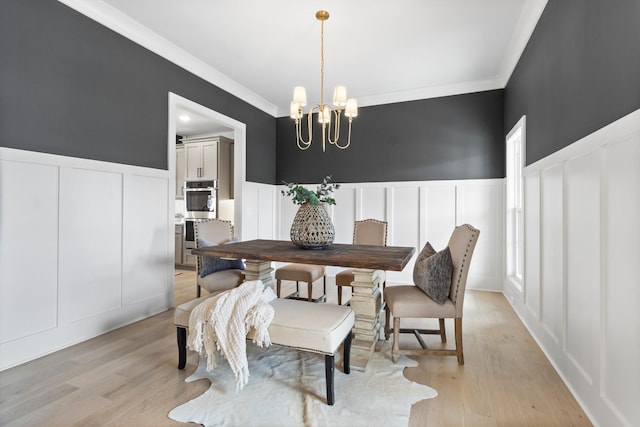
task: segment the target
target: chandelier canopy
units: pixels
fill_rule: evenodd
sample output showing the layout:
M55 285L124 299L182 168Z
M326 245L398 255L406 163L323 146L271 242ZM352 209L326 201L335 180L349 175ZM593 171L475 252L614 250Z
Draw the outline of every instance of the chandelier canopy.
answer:
M357 100L353 98L347 99L346 86L338 86L334 87L333 103L334 109L324 102L324 23L329 17L329 12L320 9L315 15L317 19L321 21L321 63L320 86L320 103L311 107L307 114L308 139L305 141L302 136L302 121L304 114L303 109L307 104L306 89L301 86L295 87L290 108L290 116L295 122L297 145L299 149L306 150L311 146L313 134L313 114L316 114L322 130L322 145L324 153L327 141L341 149L346 149L350 144L352 119L357 116ZM339 142L340 134L340 118L344 108L344 114L348 119L348 134L346 143L341 146ZM331 124L333 120L333 133Z

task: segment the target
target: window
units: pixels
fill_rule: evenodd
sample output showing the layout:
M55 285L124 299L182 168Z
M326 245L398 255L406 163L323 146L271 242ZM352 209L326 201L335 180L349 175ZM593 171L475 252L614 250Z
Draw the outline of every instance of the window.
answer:
M523 284L524 270L524 229L523 190L523 171L525 160L525 125L526 119L524 115L509 133L506 142L506 269L507 278L521 293Z

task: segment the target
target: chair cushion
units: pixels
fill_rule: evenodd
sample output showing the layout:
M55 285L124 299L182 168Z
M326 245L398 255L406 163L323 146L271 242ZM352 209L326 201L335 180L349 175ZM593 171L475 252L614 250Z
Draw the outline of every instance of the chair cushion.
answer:
M354 274L352 269L346 269L348 270L343 270L336 274L335 278L336 282L336 286L350 286L354 279Z
M304 301L285 299L276 299L270 302L274 309L275 315L268 329L272 343L327 354L333 354L351 331L354 325L355 319L353 310L349 307L326 304L316 304Z
M179 305L175 308L174 315L174 325L182 327L189 329L189 318L192 310L198 305L205 300L214 296L220 293L222 291L209 294L203 296L189 301Z
M435 252L429 241L417 257L414 268L413 277L415 285L436 302L442 305L448 298L451 290L452 262L451 253L448 247L439 252Z
M294 281L313 282L325 275L325 267L321 265L305 264L288 264L277 269L275 275L276 280L287 280Z
M430 298L420 289L416 286L408 285L403 285L399 286L387 286L384 295L385 301L394 317L405 318L456 318L456 308L452 301L448 299L442 304L438 304Z
M240 285L244 280L244 275L243 270L235 269L230 270L224 270L213 273L203 277L197 276L197 284L210 293L234 288Z
M202 266L200 274L200 277L204 277L210 274L220 271L234 269L245 270L245 265L241 259L226 259L215 256L202 255ZM203 239L199 239L199 246L200 248L216 246L216 245ZM237 242L237 238L233 238L226 242L227 243Z

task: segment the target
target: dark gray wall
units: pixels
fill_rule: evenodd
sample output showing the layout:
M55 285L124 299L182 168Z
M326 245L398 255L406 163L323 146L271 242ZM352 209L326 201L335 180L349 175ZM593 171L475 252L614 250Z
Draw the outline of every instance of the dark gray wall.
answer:
M490 91L408 102L360 108L358 117L353 122L351 147L343 151L329 145L323 154L319 128L315 132L312 147L304 152L296 147L294 122L287 117L277 119L277 182L316 182L326 175L332 175L335 182L368 182L498 178L505 177L504 155L503 90ZM345 128L340 139L347 137Z
M0 146L162 169L167 169L168 92L172 92L247 124L247 180L275 184L275 119L271 116L177 66L62 4L54 0L1 0L0 6Z
M550 0L547 5L505 90L505 135L523 114L527 116L527 165L534 162L572 143L635 110L640 108L640 0Z

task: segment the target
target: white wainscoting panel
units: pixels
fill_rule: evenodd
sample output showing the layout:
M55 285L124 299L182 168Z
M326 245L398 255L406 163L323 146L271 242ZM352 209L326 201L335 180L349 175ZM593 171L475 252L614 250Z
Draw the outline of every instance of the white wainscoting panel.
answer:
M170 173L166 171L4 148L0 149L0 371L168 309L173 305L173 203L174 190L169 191Z
M67 323L116 309L121 306L122 284L122 174L114 172L97 171L86 169L60 168L60 232L61 238L59 247L60 313L61 322Z
M591 153L567 161L565 165L566 240L566 301L571 301L566 306L566 322L565 341L566 351L576 370L576 377L581 375L586 383L591 385L596 375L598 348L597 343L599 320L593 313L598 313L599 303L600 259L600 202L599 198L600 166L597 154Z
M280 194L276 192L277 188L273 185L249 182L244 182L242 188L242 229L238 229L234 230L237 237L241 240L266 239L277 239L275 232L276 223L275 200Z
M524 207L526 215L524 219L525 225L524 236L525 234L525 269L524 274L526 286L524 288L524 302L529 311L531 316L536 320L540 320L541 295L540 268L526 268L526 266L539 266L541 262L540 259L541 241L540 224L540 208L541 204L540 191L540 176L539 172L532 172L524 177Z
M56 166L0 159L0 344L4 344L18 338L55 328L57 324L57 315L58 283L57 279L58 251L58 170ZM24 309L34 305L40 308L36 311Z
M160 177L152 177L132 174L124 176L123 237L123 269L122 300L123 304L129 304L167 295L167 289L158 285L160 283L169 283L166 278L174 273L167 250L169 236L165 232L167 219L169 215L167 209L160 208L165 201L168 190L168 181ZM150 206L158 207L150 210ZM173 238L170 245L174 245Z
M353 242L353 225L356 220L368 218L383 219L380 217L374 216L370 213L364 218L360 212L362 198L360 190L352 187L343 187L335 192L336 205L331 206L332 218L336 234L335 243L350 244ZM288 239L288 234L291 223L283 228ZM286 199L284 202L288 202Z
M445 183L440 185L430 185L424 188L424 192L423 203L421 207L425 211L424 220L424 225L421 229L419 251L429 241L435 249L442 249L447 245L452 231L456 225L456 185Z
M468 286L475 289L496 290L501 289L504 275L503 251L504 233L504 180L476 180L467 182L456 187L456 224L469 223L481 231L479 236L469 269Z
M473 259L468 282L468 288L502 291L503 229L503 179L489 180L433 181L421 182L345 183L334 194L337 205L329 207L336 232L335 243L352 243L354 220L370 218L388 221L388 245L415 247L417 255L428 240L439 250L445 247L455 226L467 222L481 230L481 235ZM279 195L284 186L279 186L276 195L277 239L288 240L290 227L298 207L289 198ZM388 281L394 283L411 283L415 255L402 272L387 272ZM327 271L328 276L335 275L341 268L330 267ZM312 189L317 184L302 184Z
M525 168L525 282L522 296L506 285L504 291L514 303L515 309L596 426L638 426L640 420L640 285L640 109L561 150Z
M383 187L363 187L360 192L360 206L359 217L363 219L371 219L387 220L387 190Z
M604 339L600 346L603 359L602 373L603 381L601 393L611 411L615 413L629 425L640 425L640 315L640 117L637 121L636 133L619 139L606 147L605 157L606 161L605 176L606 185L604 214L606 218L603 231L605 242L604 268L606 272L602 285Z
M541 293L542 297L541 318L549 337L557 343L561 340L563 327L562 320L564 300L563 281L563 263L564 259L563 242L563 183L562 166L553 166L542 171L541 175L542 223L543 223L541 241L542 246L541 257L542 267Z

